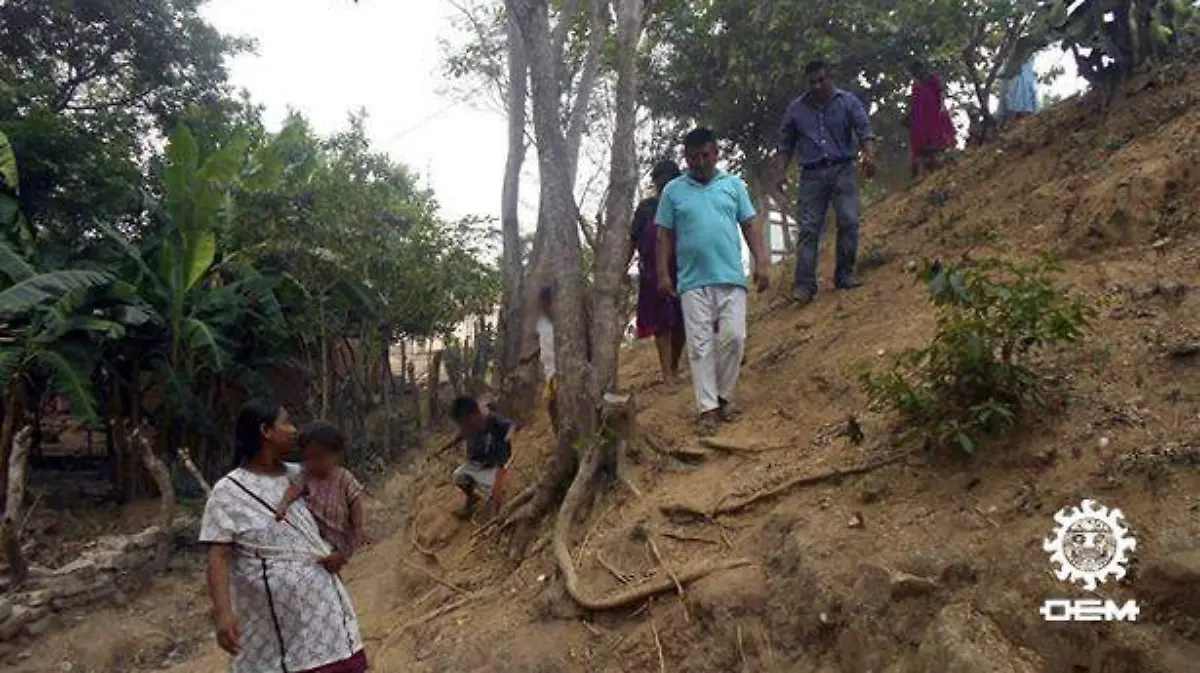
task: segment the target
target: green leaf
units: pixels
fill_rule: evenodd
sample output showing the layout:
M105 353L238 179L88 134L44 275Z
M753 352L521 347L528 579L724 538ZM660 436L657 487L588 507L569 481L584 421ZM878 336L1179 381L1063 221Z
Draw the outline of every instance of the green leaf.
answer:
M105 273L95 271L73 270L65 270L40 274L26 279L0 292L0 317L10 317L20 315L48 301L57 299L69 292L80 290L88 290L106 285L112 282L112 277Z
M33 266L5 241L0 240L0 272L9 278L14 283L25 280L35 275L36 271Z
M97 427L100 423L92 390L91 372L79 363L73 363L54 349L45 349L37 352L35 356L37 363L44 371L48 378L51 390L65 398L69 404L73 415L80 421L90 427Z
M187 126L181 124L170 136L166 150L166 181L167 209L175 226L182 226L189 219L186 207L195 187L195 179L198 166L199 149L195 138Z
M0 131L0 178L3 182L0 186L0 190L5 188L15 195L19 189L19 173L14 150L6 134Z
M203 278L215 259L217 248L217 240L216 233L210 230L201 233L190 241L185 252L186 266L187 271L184 280L184 292L189 291Z
M207 366L215 371L220 372L225 370L228 366L230 359L222 346L216 333L209 325L195 318L188 318L185 325L187 342L188 347L192 352L206 354L208 358Z
M13 379L20 371L24 364L27 351L23 346L15 344L7 344L0 347L0 390L7 390Z

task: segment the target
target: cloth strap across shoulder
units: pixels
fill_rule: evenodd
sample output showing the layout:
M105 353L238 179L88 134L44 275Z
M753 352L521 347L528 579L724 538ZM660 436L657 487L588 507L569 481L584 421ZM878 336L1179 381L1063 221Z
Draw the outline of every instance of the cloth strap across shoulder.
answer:
M285 516L282 521L306 539L306 541L312 544L317 556L324 556L327 545L324 542L315 537L312 533L303 529ZM277 510L268 503L261 497L236 479L230 476L230 482L232 483L265 508L270 516L274 517ZM256 551L255 554L259 556L264 555ZM284 556L294 556L291 554L284 554Z

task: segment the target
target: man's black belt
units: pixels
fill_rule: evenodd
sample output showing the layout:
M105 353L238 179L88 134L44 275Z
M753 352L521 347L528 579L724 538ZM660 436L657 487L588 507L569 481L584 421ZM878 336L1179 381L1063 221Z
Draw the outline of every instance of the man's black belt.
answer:
M805 170L818 170L836 166L844 165L852 162L854 158L847 157L843 158L833 159L826 158L818 161L806 163L801 166Z

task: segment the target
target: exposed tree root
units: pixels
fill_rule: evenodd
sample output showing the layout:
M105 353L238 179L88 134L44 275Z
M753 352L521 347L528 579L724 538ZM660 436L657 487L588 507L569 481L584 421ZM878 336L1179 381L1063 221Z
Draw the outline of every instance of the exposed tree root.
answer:
M776 497L794 488L819 484L849 476L863 474L901 462L909 456L905 453L876 461L861 467L844 469L837 469L816 475L792 478L775 487L759 491L726 503L727 496L720 499L710 511L701 511L685 504L670 504L659 507L663 514L669 516L690 516L710 519L717 516L737 513L761 501Z
M675 577L663 577L608 596L595 598L584 595L579 583L579 579L567 544L571 523L580 504L585 500L604 453L599 445L593 445L586 450L556 517L552 541L552 551L564 579L567 592L580 606L593 611L614 610L632 605L719 571L749 565L751 561L744 559L735 559L701 565L680 573ZM628 412L623 402L613 402L611 406L618 407L615 413Z
M736 440L716 437L701 437L698 443L707 448L730 453L764 453L792 448L791 444L773 445L766 445L756 442L744 442Z
M641 435L641 439L652 449L658 453L667 457L687 463L693 463L708 459L710 455L707 451L686 447L669 447L665 443L652 433L646 432Z
M720 546L721 542L707 538L698 536L694 536L671 531L662 531L661 536L679 541L690 542L695 542L713 545Z
M409 524L410 542L414 549L440 566L440 560L435 552L422 546L418 540L419 535L416 523L416 518L414 515Z

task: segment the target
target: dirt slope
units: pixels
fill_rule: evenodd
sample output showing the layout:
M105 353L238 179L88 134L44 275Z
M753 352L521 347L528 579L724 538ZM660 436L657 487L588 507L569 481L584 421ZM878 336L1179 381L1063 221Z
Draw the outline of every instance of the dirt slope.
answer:
M844 295L823 288L817 302L800 311L774 291L752 303L748 359L738 398L747 413L725 436L777 449L761 453L713 452L686 463L654 449L699 451L692 431L690 390L658 390L652 348L629 350L622 371L640 406L639 426L656 440L632 448L632 476L643 498L615 485L575 525L572 546L586 591L598 597L621 589L618 572L639 580L662 571L634 529L646 526L674 570L715 558L747 558L752 565L715 575L635 609L588 615L568 600L544 539L526 559L509 559L507 539L479 535L449 516L458 496L449 484L450 458L430 458L391 484L403 529L366 552L348 573L377 672L706 672L753 671L939 672L1034 671L1073 673L1200 671L1200 355L1200 261L1200 71L1168 71L1105 118L1076 101L1046 112L939 175L873 206L864 218L865 287ZM794 476L859 465L895 452L888 439L895 419L866 412L852 367L927 340L932 330L931 308L905 262L935 256L1027 255L1054 246L1068 255L1064 281L1097 300L1100 322L1085 342L1051 355L1047 370L1067 376L1072 388L1065 411L1003 445L987 446L974 464L923 457L839 482L799 488L716 520L672 519L663 513L685 506L702 511ZM1053 511L1090 496L1123 510L1139 539L1129 577L1101 593L1118 601L1138 597L1143 611L1139 623L1046 624L1037 611L1043 599L1084 597L1055 578L1040 541L1051 533ZM520 438L513 491L534 479L550 443L541 417ZM867 441L855 446L837 434L850 412L861 417ZM174 671L220 671L222 655L214 651ZM821 275L832 271L829 239Z

